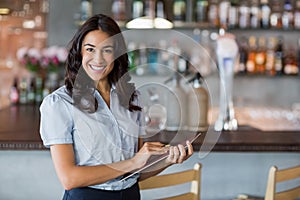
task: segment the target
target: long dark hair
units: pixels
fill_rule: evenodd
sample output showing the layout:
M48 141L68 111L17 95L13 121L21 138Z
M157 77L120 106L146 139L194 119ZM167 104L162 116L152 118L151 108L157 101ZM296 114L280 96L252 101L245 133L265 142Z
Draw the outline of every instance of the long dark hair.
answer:
M76 106L83 110L93 113L98 109L98 102L94 95L95 89L94 81L88 76L82 66L82 57L81 53L83 38L90 32L96 30L100 30L106 33L110 36L114 36L114 53L115 57L113 69L108 76L109 83L115 85L119 100L121 105L131 111L140 111L141 107L133 104L133 102L137 96L134 84L129 82L131 78L128 71L129 69L129 64L125 41L122 35L119 27L113 19L103 14L97 14L87 20L78 30L69 44L69 51L66 63L65 85L69 93L73 98L75 106Z

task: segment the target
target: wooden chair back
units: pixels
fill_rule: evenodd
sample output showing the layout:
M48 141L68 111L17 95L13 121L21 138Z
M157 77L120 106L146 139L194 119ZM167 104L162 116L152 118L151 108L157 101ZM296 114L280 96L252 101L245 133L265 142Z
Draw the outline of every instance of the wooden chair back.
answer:
M289 181L298 178L300 178L300 165L293 167L279 170L276 166L272 166L269 171L269 175L267 185L265 200L293 200L295 199L300 198L300 185L281 191L276 191L276 187L277 183Z
M157 198L167 200L200 200L200 196L201 176L201 165L200 163L196 163L193 169L187 170L185 171L168 174L158 175L151 177L145 180L139 182L139 184L140 190L144 190L162 188L187 183L191 183L190 186L190 191L187 192L179 195L172 196L165 198L154 197L157 199Z

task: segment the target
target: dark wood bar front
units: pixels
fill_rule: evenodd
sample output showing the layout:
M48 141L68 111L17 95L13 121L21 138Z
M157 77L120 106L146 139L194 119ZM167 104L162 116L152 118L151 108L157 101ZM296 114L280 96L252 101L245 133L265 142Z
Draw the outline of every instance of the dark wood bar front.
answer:
M195 150L226 152L300 152L300 131L262 131L249 127L243 126L237 131L230 131L216 132L210 129L207 133L203 133L201 137L197 139L194 143ZM39 122L40 118L38 106L30 105L20 105L18 106L11 106L0 110L0 150L46 150L42 143L39 133ZM160 141L164 143L177 142L173 140L181 140L182 136L187 137L188 135L193 133L184 131L180 132L164 131L144 139L148 141Z

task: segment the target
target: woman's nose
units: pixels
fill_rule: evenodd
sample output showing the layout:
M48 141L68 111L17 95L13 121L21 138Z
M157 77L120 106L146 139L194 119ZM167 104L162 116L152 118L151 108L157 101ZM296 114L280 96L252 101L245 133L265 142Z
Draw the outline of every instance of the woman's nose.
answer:
M98 63L100 64L104 62L105 61L103 55L101 51L99 52L97 52L94 57L94 60Z

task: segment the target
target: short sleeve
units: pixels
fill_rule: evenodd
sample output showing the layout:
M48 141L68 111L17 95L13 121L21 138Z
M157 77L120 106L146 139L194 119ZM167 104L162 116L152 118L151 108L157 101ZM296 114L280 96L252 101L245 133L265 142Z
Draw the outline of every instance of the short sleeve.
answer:
M68 108L67 104L63 98L56 94L51 94L45 97L40 107L41 120L40 121L40 131L41 139L43 140L43 144L48 148L54 144L73 144L72 134L73 124L73 119L70 113L70 107Z

